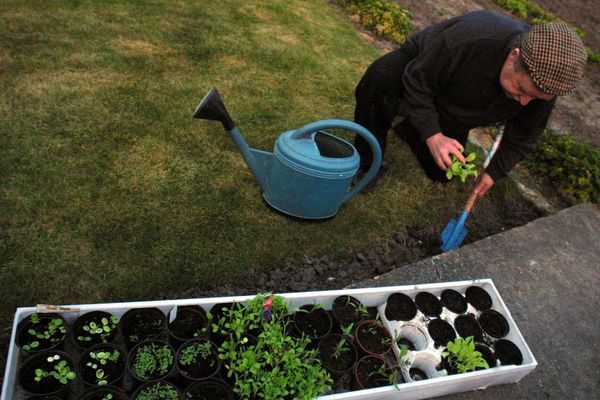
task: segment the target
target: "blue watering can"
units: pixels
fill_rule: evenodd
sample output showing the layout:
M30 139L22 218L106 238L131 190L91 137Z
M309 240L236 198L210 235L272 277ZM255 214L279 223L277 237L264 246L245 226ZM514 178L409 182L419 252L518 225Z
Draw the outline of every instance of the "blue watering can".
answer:
M236 145L248 166L257 179L266 202L273 208L287 215L304 219L322 219L334 216L340 207L368 184L375 176L381 165L381 149L376 139L367 129L351 121L333 119L314 122L297 129L282 133L276 141L273 153L250 148L229 115L216 88L214 86L203 98L193 114L194 118L220 121ZM348 142L322 130L335 128L343 129L355 132L367 140L373 152L373 162L369 170L355 185L351 186L360 164L360 158L355 148Z

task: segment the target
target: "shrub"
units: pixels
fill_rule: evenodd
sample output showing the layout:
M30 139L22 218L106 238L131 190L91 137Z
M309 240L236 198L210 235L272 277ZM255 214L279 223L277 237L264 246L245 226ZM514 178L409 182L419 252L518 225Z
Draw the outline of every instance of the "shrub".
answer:
M591 201L598 204L600 200L600 150L586 143L575 142L571 137L557 134L547 129L539 141L538 148L531 158L525 164L534 172L548 178L554 186L578 202L584 202Z
M340 0L340 4L354 14L360 16L361 25L377 34L379 36L402 44L411 30L412 21L411 16L409 11L400 7L396 4L381 0Z

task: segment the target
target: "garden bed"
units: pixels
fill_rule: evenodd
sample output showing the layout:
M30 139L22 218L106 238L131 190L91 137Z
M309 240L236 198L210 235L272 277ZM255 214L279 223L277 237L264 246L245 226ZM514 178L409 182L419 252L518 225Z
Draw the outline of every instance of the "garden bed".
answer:
M533 370L537 364L491 279L482 280L405 286L293 293L281 295L293 313L302 307L307 310L299 315L303 327L314 334L306 348L316 349L323 334L321 327L306 321L309 314L324 309L333 321L329 333L344 337L341 328L352 320L331 311L334 300L350 296L362 304L366 312L354 326L353 340L373 329L359 328L365 320L378 320L373 326L387 331L392 351L384 346L379 355L369 355L384 360L383 377L387 379L393 374L395 384L376 382L373 388L357 390L354 369L331 376L335 378L331 390L318 398L322 400L355 399L411 399L426 398L518 381ZM146 323L154 328L164 323L165 329L151 340L155 347L163 343L175 355L184 342L182 338L169 334L179 310L189 306L197 306L208 313L215 304L249 303L256 296L239 296L180 300L76 305L68 307L70 311L58 310L66 322L68 333L60 348L65 353L59 353L73 360L73 369L78 375L70 384L70 392L62 398L74 399L88 387L83 385L77 363L84 351L74 338L85 341L84 335L70 333L78 317L92 311L103 311L122 319L131 309L144 309L161 310L155 324ZM465 335L472 335L479 344L487 344L498 361L490 361L490 368L464 373L450 373L442 357L447 342L457 337L456 330ZM18 369L35 354L17 347L17 326L38 309L31 307L16 310L1 400L24 400L28 397L19 383ZM125 332L122 325L111 343L122 352L121 357L125 360L144 339ZM164 378L153 376L150 382L159 379L173 384L183 392L190 384L189 380L182 379L177 368L165 369ZM143 384L127 373L111 384L122 387L130 397ZM189 327L189 318L185 325L193 337L195 328L199 337L207 333L210 340L217 339L213 329L202 332L201 327ZM371 352L355 342L356 358L361 359ZM433 325L443 325L441 333L450 331L450 336L445 336L434 329ZM484 329L475 332L469 323L473 322ZM402 352L400 345L407 343L411 350ZM516 346L518 355L505 354ZM228 378L223 371L211 377ZM253 332L260 342L262 337L259 332ZM494 318L500 315L499 323ZM408 303L397 303L409 299ZM273 308L273 319L277 313Z

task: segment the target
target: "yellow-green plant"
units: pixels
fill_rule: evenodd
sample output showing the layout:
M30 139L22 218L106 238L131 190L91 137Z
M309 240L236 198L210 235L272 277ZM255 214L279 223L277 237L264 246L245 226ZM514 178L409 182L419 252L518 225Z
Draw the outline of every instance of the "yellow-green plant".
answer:
M470 336L465 339L461 337L457 337L454 341L449 341L447 344L446 350L442 352L442 356L445 357L450 367L456 369L459 373L463 373L473 371L477 368L490 368L487 362L479 351L475 350L475 346L473 336Z

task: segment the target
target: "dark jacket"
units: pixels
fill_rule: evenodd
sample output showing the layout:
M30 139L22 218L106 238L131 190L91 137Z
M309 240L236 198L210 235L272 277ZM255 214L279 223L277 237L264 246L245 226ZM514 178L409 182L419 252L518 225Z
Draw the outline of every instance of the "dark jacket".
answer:
M411 123L418 131L423 141L439 131L452 137L454 132L463 132L473 128L506 121L505 133L501 145L489 166L487 171L494 180L501 178L518 162L534 149L538 139L545 127L555 101L533 100L526 106L522 106L516 101L507 97L499 83L500 71L509 53L519 42L519 38L528 30L529 26L498 14L478 10L431 26L410 37L400 49L410 60L406 65L402 79L403 114L407 115Z

